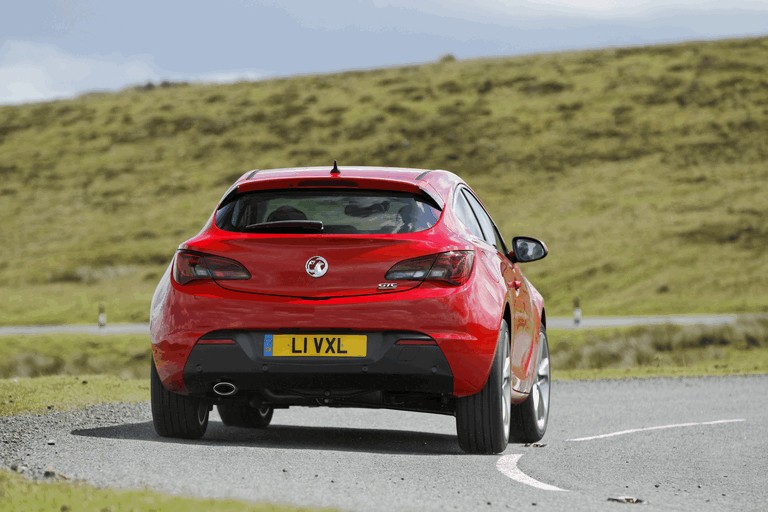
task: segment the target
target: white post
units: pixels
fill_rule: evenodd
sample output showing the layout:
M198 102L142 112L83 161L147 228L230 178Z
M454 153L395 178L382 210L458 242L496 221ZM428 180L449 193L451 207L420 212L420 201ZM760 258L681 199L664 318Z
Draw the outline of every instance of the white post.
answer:
M99 306L98 319L98 328L102 328L106 327L107 319L106 312L104 304L100 304Z
M574 308L573 312L574 326L579 327L581 322L582 316L582 311L581 311L579 298L575 298L574 301Z

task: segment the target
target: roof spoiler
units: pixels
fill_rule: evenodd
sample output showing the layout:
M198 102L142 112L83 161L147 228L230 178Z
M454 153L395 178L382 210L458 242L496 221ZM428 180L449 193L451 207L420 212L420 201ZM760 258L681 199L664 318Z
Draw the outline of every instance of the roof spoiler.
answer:
M407 192L425 197L431 204L441 210L444 206L444 200L426 183L416 184L408 181L388 179L381 179L364 177L344 178L333 176L326 177L294 177L269 180L240 182L233 185L224 195L219 204L219 208L227 204L240 194L257 191L272 190L325 189L344 189L377 190L403 192Z

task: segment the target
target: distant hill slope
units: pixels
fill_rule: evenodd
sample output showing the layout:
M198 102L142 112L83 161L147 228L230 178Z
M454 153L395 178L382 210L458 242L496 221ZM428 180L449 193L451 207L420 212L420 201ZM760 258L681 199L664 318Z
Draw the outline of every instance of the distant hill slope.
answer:
M469 61L449 60L417 66L226 85L165 84L47 103L0 108L0 284L0 323L94 321L99 302L106 304L110 320L146 320L152 289L178 244L199 230L225 188L246 169L332 163L447 168L463 176L483 197L507 239L516 234L539 236L550 245L551 256L525 270L546 296L550 314L568 314L573 298L579 296L586 314L614 314L768 311L768 38L752 39Z

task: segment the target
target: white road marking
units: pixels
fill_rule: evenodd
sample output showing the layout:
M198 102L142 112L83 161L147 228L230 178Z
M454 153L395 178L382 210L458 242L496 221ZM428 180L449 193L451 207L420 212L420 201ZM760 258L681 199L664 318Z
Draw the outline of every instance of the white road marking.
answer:
M745 419L729 419L727 420L721 420L705 422L700 422L676 424L641 428L625 430L611 433L593 436L569 439L565 441L574 442L587 441L612 437L641 432L667 429L689 427L707 425L714 425L741 422L745 421Z
M540 482L523 473L517 466L519 460L522 456L522 454L512 454L503 456L496 462L496 468L506 476L520 483L544 490L551 491L561 491L568 492L564 489L562 489L555 486Z
M496 468L503 474L509 478L523 484L547 491L556 491L569 492L565 489L562 489L555 486L538 481L525 474L519 469L518 463L523 454L511 454L500 457L496 464ZM566 441L573 442L586 441L607 438L640 432L697 426L716 425L733 423L747 421L744 419L728 419L726 420L720 420L704 422L695 422L649 427L625 430L606 434L579 438L567 439Z

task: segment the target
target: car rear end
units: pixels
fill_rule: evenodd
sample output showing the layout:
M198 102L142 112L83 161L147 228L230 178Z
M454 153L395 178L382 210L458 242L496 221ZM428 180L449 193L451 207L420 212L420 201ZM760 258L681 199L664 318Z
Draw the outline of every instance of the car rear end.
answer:
M486 289L471 284L484 269L475 269L473 246L445 219L445 194L413 171L385 172L315 170L281 171L244 177L224 196L203 232L182 245L154 294L151 323L154 359L161 382L171 392L203 398L212 402L246 401L255 406L283 407L293 405L366 406L453 413L455 398L479 392L487 378L496 344L500 312L475 305L489 302Z

